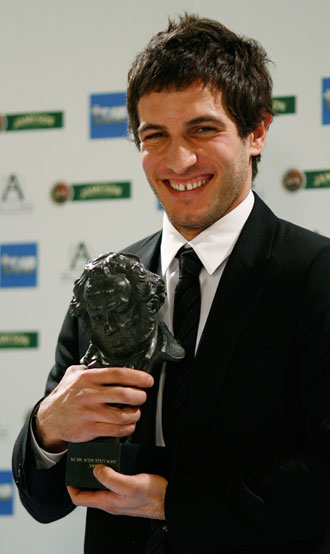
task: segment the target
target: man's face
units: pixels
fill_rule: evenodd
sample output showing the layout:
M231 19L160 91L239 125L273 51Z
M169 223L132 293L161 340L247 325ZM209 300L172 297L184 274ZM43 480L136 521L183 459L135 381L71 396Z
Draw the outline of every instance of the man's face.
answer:
M252 174L251 155L257 155L263 148L255 144L253 132L245 139L240 138L235 124L228 114L223 105L220 92L196 83L184 90L152 92L141 97L138 103L139 135L141 142L142 165L148 180L174 226L189 240L237 206L247 195L251 186Z

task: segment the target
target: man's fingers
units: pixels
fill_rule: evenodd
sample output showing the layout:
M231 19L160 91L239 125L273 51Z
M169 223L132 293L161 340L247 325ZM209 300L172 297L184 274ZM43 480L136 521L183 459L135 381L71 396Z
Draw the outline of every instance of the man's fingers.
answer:
M113 406L109 406L105 405L100 411L99 416L100 418L102 417L103 419L99 419L100 423L102 421L119 425L127 425L138 422L141 416L141 411L137 408L130 408L126 407L124 408L120 408Z
M84 370L81 374L81 378L91 380L96 384L105 385L120 385L141 388L148 388L152 386L154 382L153 377L145 371L123 367L113 367L109 368L97 368Z
M105 505L108 501L109 494L109 490L105 491L90 491L82 490L78 488L70 486L66 486L73 503L78 506L82 506L100 508L103 504Z
M102 387L102 389L97 388L84 390L80 394L82 400L92 404L96 403L113 404L119 404L135 406L139 406L145 403L147 398L147 393L143 390L130 387L125 387L113 385L111 386Z

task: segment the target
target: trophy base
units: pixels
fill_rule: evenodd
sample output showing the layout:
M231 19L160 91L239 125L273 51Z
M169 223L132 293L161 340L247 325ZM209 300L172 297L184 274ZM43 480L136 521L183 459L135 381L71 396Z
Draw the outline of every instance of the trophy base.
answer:
M162 447L145 447L138 444L128 443L121 443L118 439L109 437L96 439L92 441L81 443L69 443L67 455L66 476L66 485L74 486L81 489L92 490L102 490L106 489L94 476L93 471L94 467L99 464L108 466L124 474L131 475L143 472L154 473L167 477L167 457L166 448Z

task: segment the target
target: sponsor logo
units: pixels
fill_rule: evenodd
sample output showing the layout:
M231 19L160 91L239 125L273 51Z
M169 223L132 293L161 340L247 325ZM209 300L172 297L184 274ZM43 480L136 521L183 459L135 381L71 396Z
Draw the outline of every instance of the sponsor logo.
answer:
M2 184L0 188L0 213L20 213L32 210L32 204L26 202L25 195L23 189L22 183L16 174L10 174L2 179Z
M34 112L32 113L8 114L0 116L0 129L4 131L21 131L30 130L47 129L62 128L64 123L64 116L63 112Z
M109 138L128 137L128 118L126 104L126 93L122 92L113 93L92 94L90 98L90 139L105 138Z
M38 345L38 332L0 332L0 349L5 349L28 348L36 348Z
M73 283L76 278L79 277L82 272L87 261L91 260L90 249L84 242L80 242L72 247L71 247L69 255L69 266L67 271L62 274L62 281L68 281Z
M328 170L301 171L297 169L291 169L286 171L282 178L282 183L284 187L287 191L294 192L302 188L311 189L330 188L330 169Z
M328 78L323 78L322 81L322 121L323 125L330 124L330 77Z
M23 243L21 244L6 244L0 245L0 263L1 267L0 272L0 287L4 288L13 287L37 287L37 267L38 263L37 254L37 243Z
M282 96L278 97L273 97L273 109L276 115L293 114L297 113L296 112L296 97L294 96Z
M9 515L13 515L13 508L14 490L12 473L8 470L9 471L0 471L0 516Z
M51 194L51 198L56 202L62 204L68 200L75 201L105 200L124 199L131 198L131 184L128 180L123 182L100 182L69 185L63 182L57 183L52 187Z
M306 180L304 175L305 174L300 171L296 169L290 169L285 172L285 173L282 178L282 183L284 188L290 192L294 192L305 186L305 182Z
M305 171L306 179L306 188L310 189L321 188L330 188L330 169L328 170Z
M68 200L72 200L72 190L71 186L63 182L59 182L55 183L51 190L51 197L54 202L60 204L64 203Z

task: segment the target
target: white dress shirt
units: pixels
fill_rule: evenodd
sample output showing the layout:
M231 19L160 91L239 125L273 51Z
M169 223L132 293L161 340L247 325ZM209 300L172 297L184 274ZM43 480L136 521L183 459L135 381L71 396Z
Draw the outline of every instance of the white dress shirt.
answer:
M179 277L179 262L175 256L182 246L187 245L192 247L203 264L199 277L201 292L201 309L196 344L197 349L215 294L228 259L233 249L245 223L254 205L254 196L251 190L247 197L234 209L200 233L192 240L188 242L175 228L164 213L160 263L159 272L165 281L167 296L164 304L159 312L159 318L165 322L172 333L173 330L174 293ZM165 446L162 430L162 401L165 376L165 368L163 367L160 379L157 401L156 426L156 445Z
M247 197L234 209L199 234L192 240L188 242L176 229L164 213L159 272L165 281L167 296L164 304L159 312L159 319L165 322L169 329L173 331L172 323L174 304L174 292L179 276L179 269L178 260L175 256L180 248L187 244L193 248L203 264L199 277L201 289L201 310L196 345L197 349L213 300L214 296L228 259L234 247L254 204L254 197L251 190ZM39 468L45 468L50 467L59 461L65 452L57 454L49 453L40 448L35 439L31 425L32 439L32 445ZM160 381L157 402L156 425L156 445L164 446L161 417L162 411L162 398L165 374L163 368Z

